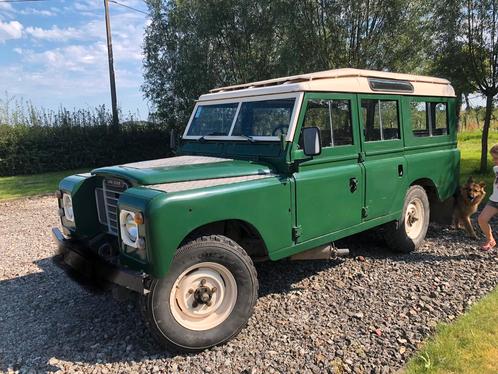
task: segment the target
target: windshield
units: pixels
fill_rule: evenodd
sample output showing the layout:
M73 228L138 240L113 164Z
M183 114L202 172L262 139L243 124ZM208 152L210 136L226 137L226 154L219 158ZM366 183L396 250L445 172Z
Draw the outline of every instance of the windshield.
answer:
M238 105L238 103L231 103L229 104L206 105L198 106L193 119L187 135L197 136L209 135L228 135L235 116Z
M296 98L285 98L260 101L251 101L238 103L216 104L198 104L186 136L224 136L267 137L277 137L282 134L286 135L288 131L290 124Z

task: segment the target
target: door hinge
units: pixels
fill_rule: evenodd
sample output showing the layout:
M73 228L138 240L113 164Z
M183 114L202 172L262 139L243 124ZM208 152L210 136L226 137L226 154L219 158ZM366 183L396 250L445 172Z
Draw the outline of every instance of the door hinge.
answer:
M292 229L292 234L293 240L297 240L302 234L302 229L301 225L297 225L299 226L293 226Z
M359 152L358 155L358 162L364 162L365 160L365 152Z
M366 207L362 207L361 212L361 214L362 218L366 218L368 215L368 207L364 206Z

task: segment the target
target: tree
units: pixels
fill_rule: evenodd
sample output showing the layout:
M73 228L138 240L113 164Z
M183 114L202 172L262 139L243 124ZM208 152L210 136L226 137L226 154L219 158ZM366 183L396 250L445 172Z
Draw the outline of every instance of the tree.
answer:
M194 100L200 95L214 87L259 79L271 78L274 71L278 68L277 53L279 36L273 25L274 6L271 0L262 0L251 2L240 0L209 0L171 1L149 0L148 3L152 18L150 24L147 28L144 46L145 58L144 62L145 74L145 82L143 88L146 96L155 104L159 116L180 128L186 121Z
M465 40L461 37L464 32L464 23L465 19L464 14L463 0L448 0L444 2L437 0L431 0L429 12L430 16L430 32L431 38L430 49L428 53L430 64L427 71L429 74L446 78L451 81L453 87L454 87L457 100L456 111L457 117L459 120L462 101L462 96L466 98L472 93L476 91L475 85L472 79L469 79L469 70L468 66L469 58L468 51ZM469 103L468 98L465 102Z
M488 135L493 109L494 98L498 93L498 0L467 0L464 5L465 31L466 45L468 49L470 77L474 82L477 89L486 99L486 107L481 144L481 153L480 172L483 173L487 170Z
M154 103L159 117L180 128L187 120L194 100L201 94L214 87L282 76L343 67L351 67L412 72L422 69L425 21L423 17L425 1L385 0L302 0L298 2L291 0L182 0L147 0L152 19L146 31L144 47L144 90L146 97Z

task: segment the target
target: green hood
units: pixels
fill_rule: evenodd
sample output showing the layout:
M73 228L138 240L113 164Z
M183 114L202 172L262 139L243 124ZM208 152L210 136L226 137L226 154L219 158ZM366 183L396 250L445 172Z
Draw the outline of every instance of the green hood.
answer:
M179 156L170 158L133 163L124 165L99 168L92 170L92 174L96 175L117 177L125 179L139 185L151 185L165 183L189 181L208 179L223 178L251 175L269 174L272 170L266 165L257 163L250 161L236 160L202 156Z

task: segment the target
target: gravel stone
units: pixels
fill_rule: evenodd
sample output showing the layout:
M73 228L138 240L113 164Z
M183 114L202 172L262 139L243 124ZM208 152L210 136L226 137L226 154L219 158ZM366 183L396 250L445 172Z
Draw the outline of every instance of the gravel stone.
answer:
M260 283L260 296L253 316L244 330L226 345L196 354L180 354L164 351L149 337L134 301L116 302L109 293L92 294L81 288L52 263L51 258L55 252L50 229L59 225L56 200L50 196L9 201L0 204L0 371L5 372L126 373L286 373L388 373L398 371L433 332L437 323L454 320L498 284L498 261L497 250L487 253L479 252L479 242L466 237L464 232L431 223L425 244L417 253L400 255L389 252L375 233L364 233L336 243L339 248L351 248L350 258L331 261L285 261L257 264Z

